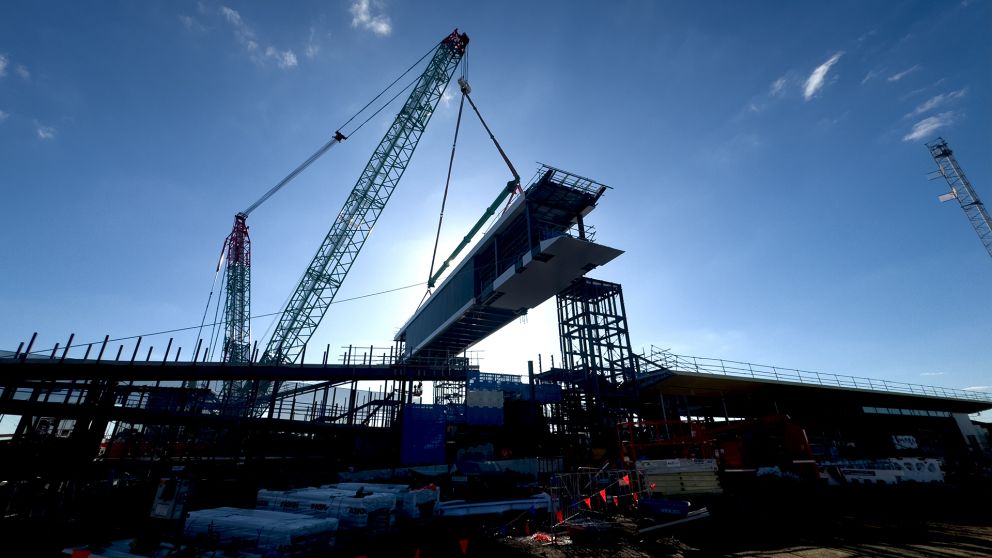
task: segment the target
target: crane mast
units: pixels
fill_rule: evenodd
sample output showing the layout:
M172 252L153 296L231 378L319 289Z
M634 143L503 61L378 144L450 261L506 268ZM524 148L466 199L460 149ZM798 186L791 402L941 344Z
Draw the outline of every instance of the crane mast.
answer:
M232 231L225 240L222 250L221 259L218 263L218 271L222 262L226 261L225 272L225 289L223 362L244 363L253 360L250 344L250 241L246 217L323 155L333 146L348 138L338 130L331 139L323 145L312 155L245 210L236 214Z
M251 360L250 333L250 241L246 220L247 214L243 212L236 215L232 231L225 241L224 247L226 262L226 279L225 290L226 294L224 308L225 332L223 351L224 361L234 363L243 363Z
M948 201L952 198L956 198L990 256L992 256L992 219L975 191L961 169L946 141L942 138L938 138L934 142L927 144L932 156L938 167L938 171L945 179L950 189L948 193L940 196L940 201Z
M290 298L263 353L262 362L277 363L292 363L299 358L305 346L321 321L404 172L424 130L465 51L469 38L456 29L438 45L427 67L415 83L410 95L371 157L356 184Z

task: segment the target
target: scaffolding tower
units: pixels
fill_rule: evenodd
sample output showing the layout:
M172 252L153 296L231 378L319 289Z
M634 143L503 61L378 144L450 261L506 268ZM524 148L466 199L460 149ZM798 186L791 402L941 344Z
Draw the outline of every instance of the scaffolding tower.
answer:
M553 430L559 433L577 435L581 438L587 438L593 446L615 445L615 424L631 419L638 401L636 389L637 362L631 346L621 284L581 277L557 295L557 303L562 360L562 367L542 376L562 386L562 400L550 405L549 413Z

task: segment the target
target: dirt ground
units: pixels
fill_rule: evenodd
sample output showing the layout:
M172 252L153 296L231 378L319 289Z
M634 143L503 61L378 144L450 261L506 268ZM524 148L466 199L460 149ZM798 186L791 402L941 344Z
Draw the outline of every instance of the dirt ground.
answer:
M508 537L495 541L492 555L513 556L537 556L545 558L592 557L639 558L653 557L688 558L719 556L774 558L923 557L948 558L992 556L992 491L987 483L980 486L854 487L849 489L783 490L779 487L759 488L749 493L726 495L706 502L712 517L642 535L636 533L652 523L617 518L618 533L613 540L581 544L562 539L555 543L542 542L526 537Z

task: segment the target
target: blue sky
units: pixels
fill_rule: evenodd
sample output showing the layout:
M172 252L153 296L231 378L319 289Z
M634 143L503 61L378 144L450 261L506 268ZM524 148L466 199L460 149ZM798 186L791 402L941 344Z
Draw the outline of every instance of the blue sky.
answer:
M38 330L40 347L64 341L70 332L87 341L199 324L221 245L235 213L248 205L327 139L337 126L455 26L469 33L468 76L476 100L523 176L542 161L597 179L613 187L590 218L601 241L627 253L592 276L623 283L634 347L658 346L682 353L961 388L992 389L992 263L956 203L938 204L943 185L926 179L935 167L923 142L945 136L980 195L992 199L992 5L988 2L731 2L487 3L341 2L122 2L118 3L10 2L0 3L0 240L4 255L0 284L0 347L12 349ZM393 115L388 110L252 215L254 314L279 311ZM440 105L400 186L337 297L345 298L426 280L457 106L454 96ZM509 176L476 121L465 121L439 253L450 252ZM424 294L420 288L333 306L313 341L322 345L387 345ZM523 373L527 360L559 352L553 301L479 345L487 371ZM177 343L192 346L193 334L177 334ZM263 319L252 326L258 336L270 325Z

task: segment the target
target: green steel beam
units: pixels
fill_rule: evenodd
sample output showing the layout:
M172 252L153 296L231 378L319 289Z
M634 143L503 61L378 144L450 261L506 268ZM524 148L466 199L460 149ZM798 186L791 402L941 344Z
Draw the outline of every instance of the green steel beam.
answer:
M518 178L508 182L506 186L484 213L447 259L443 262L437 271L429 278L428 285L429 289L434 287L437 280L462 250L467 246L482 227L495 213L501 203L513 192L520 188L520 181Z

